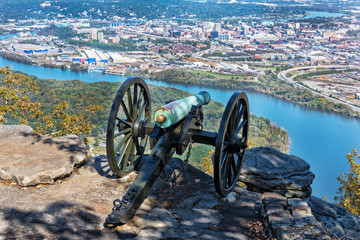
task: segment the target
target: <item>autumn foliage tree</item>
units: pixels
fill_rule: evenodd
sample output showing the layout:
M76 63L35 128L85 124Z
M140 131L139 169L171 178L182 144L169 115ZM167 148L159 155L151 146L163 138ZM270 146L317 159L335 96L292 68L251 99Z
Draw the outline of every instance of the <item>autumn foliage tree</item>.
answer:
M27 76L19 73L15 73L7 67L3 68L0 68L0 73L3 77L0 83L0 124L3 124L5 121L5 116L10 115L14 118L18 119L20 124L27 124L27 120L30 118L36 118L42 115L40 108L40 104L37 102L31 102L30 99L31 94L37 90L36 84Z
M360 215L360 154L354 148L351 153L347 154L346 158L350 166L350 173L346 174L343 173L340 177L337 178L340 184L338 194L335 198L335 203L344 208L348 211L357 215Z
M35 82L27 75L19 73L15 73L7 67L3 68L0 68L0 76L2 77L0 81L0 124L5 123L8 117L14 121L18 121L19 124L27 124L28 120L32 119L35 126L35 132L46 135L57 136L61 136L69 134L74 134L79 135L86 134L90 134L93 126L90 120L90 115L96 115L97 111L102 111L104 107L97 105L89 105L84 110L85 114L68 114L69 105L65 100L54 106L52 113L45 114L41 109L41 104L38 102L32 102L31 98L36 94L38 89Z
M210 175L213 175L214 169L213 167L212 156L214 154L214 150L211 150L207 156L203 158L202 166L204 167L204 172Z

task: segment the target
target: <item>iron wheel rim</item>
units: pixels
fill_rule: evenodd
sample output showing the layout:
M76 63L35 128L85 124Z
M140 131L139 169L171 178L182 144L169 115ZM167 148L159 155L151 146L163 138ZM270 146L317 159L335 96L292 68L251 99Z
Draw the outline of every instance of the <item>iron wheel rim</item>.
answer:
M241 92L235 92L230 99L225 109L223 116L215 142L214 165L214 183L217 193L224 197L231 191L236 184L244 161L248 138L249 120L249 108L248 99L245 93ZM235 149L232 144L235 140L241 143L240 147Z
M127 79L121 86L118 91L112 105L108 122L106 141L106 148L109 167L113 173L120 177L126 176L134 170L134 166L139 162L145 151L148 140L148 136L138 136L134 130L134 123L138 124L141 122L151 122L151 100L149 90L144 80L137 77L133 77Z

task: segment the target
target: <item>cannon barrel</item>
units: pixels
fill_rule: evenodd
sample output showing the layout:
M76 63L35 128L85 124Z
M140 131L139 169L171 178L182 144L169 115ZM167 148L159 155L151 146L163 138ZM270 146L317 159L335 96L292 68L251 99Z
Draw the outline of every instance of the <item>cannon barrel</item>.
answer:
M197 94L192 96L169 103L159 108L155 111L154 118L155 122L159 127L163 128L167 128L175 124L187 116L193 105L200 105L200 106L208 104L210 102L211 98L209 93L205 91L202 91Z

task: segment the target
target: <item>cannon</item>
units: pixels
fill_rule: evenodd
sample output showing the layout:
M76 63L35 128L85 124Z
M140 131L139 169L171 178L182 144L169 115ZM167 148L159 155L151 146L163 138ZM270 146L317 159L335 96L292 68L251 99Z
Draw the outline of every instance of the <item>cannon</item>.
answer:
M247 146L249 123L249 105L247 95L242 92L235 92L228 102L222 117L218 133L202 130L204 116L202 106L208 104L211 100L209 93L203 91L193 96L171 102L157 109L154 114L154 122L152 122L151 101L149 90L144 80L138 77L131 77L124 82L119 89L113 101L108 122L106 141L106 148L109 167L113 173L120 177L124 177L134 171L138 173L135 179L121 200L116 198L113 203L114 207L106 219L105 226L111 228L120 224L124 224L134 216L136 211L149 194L153 185L175 152L180 155L188 148L187 160L193 143L207 144L216 147L212 158L214 167L214 183L217 193L224 198L236 184L244 159Z

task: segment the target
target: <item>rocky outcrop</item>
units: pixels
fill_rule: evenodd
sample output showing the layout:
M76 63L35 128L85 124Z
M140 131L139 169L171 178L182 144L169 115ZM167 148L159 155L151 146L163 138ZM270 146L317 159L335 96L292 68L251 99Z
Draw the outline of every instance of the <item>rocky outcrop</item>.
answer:
M13 186L9 184L0 183L0 196L7 196L0 199L0 238L9 239L137 239L215 239L238 239L245 240L252 239L248 233L249 229L248 224L252 222L256 223L260 221L261 217L255 206L261 204L261 194L236 187L230 198L220 199L215 190L212 177L191 166L186 171L177 181L175 186L158 178L151 193L136 213L134 218L126 224L111 230L104 229L103 224L107 215L111 212L113 200L124 195L131 182L132 177L121 180L111 175L106 158L102 156L95 159L90 159L67 179L57 181L55 184L23 188ZM170 163L170 168L181 168L183 162L179 159L173 158Z
M324 230L322 225L313 215L311 209L305 200L297 198L288 199L276 193L264 193L262 197L262 214L270 231L271 231L273 237L280 240L291 240L295 239L299 240L314 239L331 239Z
M0 181L0 239L144 239L271 239L271 236L280 240L305 239L360 239L360 217L349 213L344 209L314 197L304 199L287 197L274 193L260 193L244 189L238 186L225 198L220 198L216 193L212 177L191 166L177 180L175 186L160 178L156 181L150 194L138 210L133 219L126 224L112 230L104 229L103 224L107 215L111 212L113 200L122 197L129 187L136 174L120 179L112 175L105 156L89 159L66 178L52 180L54 184L39 185L32 187L20 187L9 181ZM71 166L75 164L76 153L83 152L82 144L72 136L74 141L64 138L48 138L32 133L30 128L21 127L17 130L3 129L4 137L0 138L1 164L9 164L9 159L18 159L12 166L14 170L24 164L28 174L39 167L34 163L26 168L28 161L35 157L46 156L39 166L48 167L55 166L59 169L66 167L66 161L59 165L55 162L59 160L58 150L66 153ZM260 166L267 159L274 165L290 165L286 168L299 166L305 174L308 170L307 164L295 157L282 154L267 148L249 149L245 162L246 166ZM183 163L180 159L172 158L161 177L168 180L173 172L182 169ZM289 181L288 170L273 168L276 173L276 181L273 177L269 178L270 183L280 181L280 174L287 173L283 181ZM18 146L25 139L29 141L24 149ZM311 172L303 175L308 179ZM261 173L254 167L252 171ZM255 160L255 164L246 163ZM18 180L11 175L11 179ZM2 159L6 156L7 161Z
M25 125L0 125L0 139L4 139L12 137L17 135L24 134L28 134L33 133L33 129L29 126Z
M275 193L264 193L262 197L262 215L266 223L267 228L273 237L280 240L291 240L295 239L299 240L316 239L360 239L360 217L348 212L343 208L312 196L306 200L297 198L287 198Z
M247 185L248 189L251 190L262 193L267 192L274 192L290 198L305 198L310 196L312 192L311 185L315 176L310 170L310 165L303 160L295 156L284 154L274 149L267 147L261 147L250 149L246 152L246 156L241 173L239 177L240 181Z
M162 211L167 211L172 215L164 214L162 218L159 214L153 212L156 208L156 204L150 209L141 208L136 215L135 223L138 228L142 228L136 239L244 239L250 239L248 232L249 230L248 223L253 222L260 221L260 216L254 207L261 202L261 194L248 191L237 186L232 194L226 198L220 198L216 192L214 187L213 178L191 166L187 170L177 181L175 186L171 188L171 183L159 179L155 184L149 199L162 206ZM173 158L168 165L167 171L165 173L165 180L176 169L182 169L182 161L178 159Z
M63 177L70 174L73 170L75 165L80 164L86 160L86 146L79 137L72 135L57 138L53 138L33 133L31 128L27 126L12 126L0 125L0 179L5 180L11 180L22 186L28 186L40 184L53 184L55 179Z
M334 204L327 202L317 197L311 196L307 201L312 210L313 214L318 221L321 222L323 227L329 236L334 239L360 239L360 217L356 215L352 214L348 212L343 208Z

